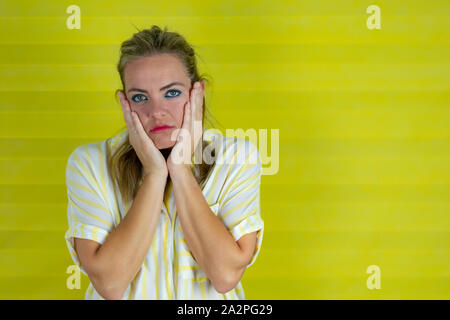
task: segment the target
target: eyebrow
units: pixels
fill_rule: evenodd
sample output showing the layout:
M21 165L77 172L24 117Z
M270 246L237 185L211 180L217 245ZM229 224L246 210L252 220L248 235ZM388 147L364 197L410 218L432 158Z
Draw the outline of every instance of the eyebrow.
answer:
M179 85L184 87L184 84L180 82L173 82L160 88L160 92L161 91L165 89L166 89L175 85ZM135 88L131 88L126 92L135 91L141 92L148 93L145 89Z

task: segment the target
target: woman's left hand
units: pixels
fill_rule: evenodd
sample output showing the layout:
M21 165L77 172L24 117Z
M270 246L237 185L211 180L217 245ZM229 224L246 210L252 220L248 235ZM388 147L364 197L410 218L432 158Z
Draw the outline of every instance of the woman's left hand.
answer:
M167 161L167 166L169 173L173 172L181 168L190 169L195 148L201 142L203 130L202 124L203 106L204 84L200 82L196 82L190 92L190 98L186 103L184 109L184 114L182 127L179 131L176 142L172 149Z

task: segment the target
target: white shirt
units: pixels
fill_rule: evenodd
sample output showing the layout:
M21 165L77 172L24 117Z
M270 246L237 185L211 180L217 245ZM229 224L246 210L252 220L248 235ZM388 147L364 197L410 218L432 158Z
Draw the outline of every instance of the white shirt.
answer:
M245 299L244 291L240 281L234 289L224 294L218 293L205 273L193 258L183 234L176 210L174 195L171 184L170 191L164 201L152 243L139 271L124 293L123 299ZM123 139L128 139L128 131L124 130L117 135L109 139L77 147L69 157L66 169L66 179L68 202L67 214L69 226L65 236L66 242L73 260L85 275L74 248L73 237L88 239L103 244L108 236L125 216L131 206L132 200L124 207L121 197L114 194L112 182L107 172L106 159L106 147L113 151ZM206 130L204 136L205 140L223 143L224 152L216 152L217 157L216 162L205 182L201 186L202 192L211 209L221 220L236 241L245 234L257 231L257 246L249 266L254 263L260 250L263 236L264 223L260 215L260 194L261 162L259 152L255 145L249 140L224 136L218 132ZM97 293L91 281L85 295L85 299L104 299ZM236 159L247 159L244 164Z

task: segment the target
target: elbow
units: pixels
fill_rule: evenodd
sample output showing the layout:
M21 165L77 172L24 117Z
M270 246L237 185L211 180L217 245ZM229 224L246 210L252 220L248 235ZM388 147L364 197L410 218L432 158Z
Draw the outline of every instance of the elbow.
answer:
M216 280L214 283L212 283L216 291L221 294L224 294L230 291L236 287L239 282L241 277L238 275L242 273L240 272L229 272L224 274L221 279Z
M126 278L127 272L125 272L127 264L123 263L112 262L110 258L100 254L99 250L100 246L93 250L92 249L87 254L85 249L83 257L80 257L80 262L82 259L82 264L84 269L97 293L104 299L109 300L121 300L131 280Z
M103 299L108 300L121 300L127 288L121 283L120 278L115 276L114 274L110 274L103 272L101 273L94 273L88 274L93 286L97 292Z
M101 280L97 279L96 281L92 281L92 283L94 287L100 296L106 300L121 300L125 292L126 288L125 288L112 279L103 279Z
M111 289L106 289L101 293L99 292L100 295L106 300L121 300L123 297L124 292L123 290Z

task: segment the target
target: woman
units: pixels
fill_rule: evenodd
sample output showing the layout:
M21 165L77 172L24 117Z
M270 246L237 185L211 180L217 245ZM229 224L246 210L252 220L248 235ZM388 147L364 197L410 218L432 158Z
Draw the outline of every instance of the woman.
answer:
M140 31L122 44L118 68L123 88L118 93L126 126L125 130L110 139L77 147L70 156L67 165L68 213L69 227L65 235L67 245L74 261L91 280L85 299L246 299L240 281L246 268L255 262L261 245L264 224L260 216L260 187L261 163L258 150L249 140L230 138L203 128L205 113L204 99L205 79L198 75L194 50L179 34L154 26L150 29ZM197 161L198 150L214 145L215 162ZM247 161L232 161L239 158Z

